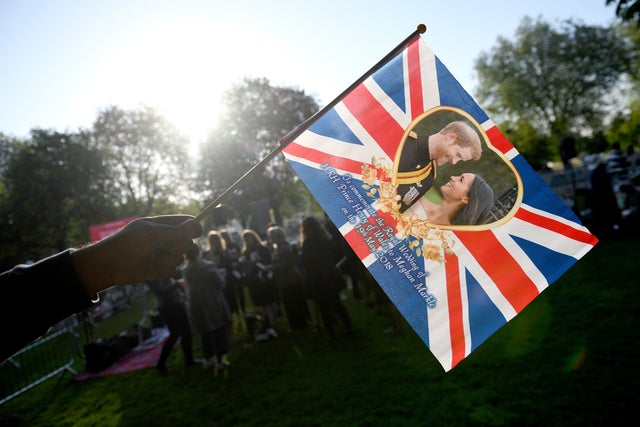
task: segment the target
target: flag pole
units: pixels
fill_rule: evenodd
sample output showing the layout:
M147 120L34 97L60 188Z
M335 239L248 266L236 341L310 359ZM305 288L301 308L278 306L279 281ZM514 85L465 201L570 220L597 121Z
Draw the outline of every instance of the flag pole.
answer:
M421 34L426 33L426 26L423 24L419 24L416 30L412 33L345 90L332 101L323 108L294 128L278 140L278 145L265 157L257 163L221 194L194 218L199 222L205 219L210 213L214 209L220 205L248 178L258 169L262 167L280 153L286 146L292 142L326 113L337 105L346 95L357 87L390 60L404 49L411 42Z

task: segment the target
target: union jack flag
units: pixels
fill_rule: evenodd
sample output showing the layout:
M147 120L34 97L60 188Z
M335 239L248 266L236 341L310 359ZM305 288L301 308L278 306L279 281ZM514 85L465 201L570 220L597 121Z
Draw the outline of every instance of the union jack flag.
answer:
M447 371L454 367L497 330L511 319L595 245L597 240L527 163L491 120L461 86L417 34L408 41L396 55L376 69L359 84L345 94L327 111L283 150L286 158L388 296ZM430 111L455 110L477 124L488 148L511 169L514 186L496 195L494 222L478 227L443 227L429 225L428 235L416 236L402 229L397 212L387 209L380 203L385 180L394 170L383 166L393 164L402 140L406 138L416 120ZM437 242L435 258L427 255L429 243Z

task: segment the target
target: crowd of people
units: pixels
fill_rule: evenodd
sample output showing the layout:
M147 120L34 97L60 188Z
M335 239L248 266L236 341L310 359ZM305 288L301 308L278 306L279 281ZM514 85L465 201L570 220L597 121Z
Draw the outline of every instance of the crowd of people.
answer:
M297 333L309 329L320 330L331 340L339 333L353 334L352 319L342 300L349 285L354 297L390 317L390 331L403 329L403 319L331 221L307 217L300 222L299 236L288 235L282 226L273 223L265 230L244 229L236 238L226 230L211 230L206 235L206 242L198 245L203 231L200 223L188 214L137 219L114 234L94 244L64 251L30 265L20 265L0 274L0 283L6 296L0 323L10 325L14 311L36 313L18 326L3 329L2 359L7 357L44 333L58 321L94 306L96 293L113 286L146 282L158 301L157 307L170 332L156 365L159 374L167 374L167 359L179 339L187 366L199 364L193 350L193 338L200 339L203 366L223 370L230 366L231 336L240 331L255 340L276 339L284 332ZM452 176L441 188L442 202L437 205L421 198L434 182L436 169L445 165L479 159L481 150L477 134L467 125L454 121L435 134L416 135L402 151L397 167L397 185L402 188L403 215L423 216L440 224L483 224L494 199L493 190L481 176L471 171ZM638 224L640 160L633 146L627 148L626 156L616 144L606 158L598 158L590 174L589 205L592 209L588 223L600 238L622 224ZM406 166L402 160L404 156L420 162ZM566 165L573 153L568 152Z
M156 364L160 374L167 374L166 362L175 343L181 339L186 365L196 364L188 334L199 337L205 365L223 369L229 364L230 334L242 323L255 339L278 338L280 314L285 313L288 329L295 332L311 327L322 329L330 340L336 336L336 323L341 324L347 334L353 334L352 320L341 298L349 276L355 298L365 299L381 311L387 311L393 319L400 319L395 309L331 223L309 217L300 222L300 242L292 245L282 226L274 225L265 230L242 230L240 242L234 243L228 232L214 230L207 234L207 244L195 247L193 239L202 236L201 225L188 216L164 216L138 219L108 238L78 250L72 249L36 263L32 267L18 266L0 275L2 286L8 288L10 296L27 304L33 290L41 289L35 282L48 274L60 280L57 298L38 298L40 315L27 327L6 333L11 344L2 354L7 356L43 333L54 323L73 313L87 309L95 303L91 295L112 286L164 279L150 286L158 298L158 308L168 326L170 335ZM397 164L396 182L403 209L413 206L444 224L457 223L460 215L462 224L483 223L493 200L493 191L480 175L470 172L451 178L443 187L443 202L439 205L417 202L433 185L438 167L479 159L482 151L478 129L461 120L452 122L437 131L422 133L411 132L410 141L403 145ZM248 314L244 291L252 303L252 312ZM391 321L392 329L402 328L402 321ZM47 297L55 289L46 288Z
M625 151L622 150L619 142L613 142L610 151L583 157L583 161L589 173L589 189L587 205L587 214L582 216L583 222L599 237L606 237L617 233L634 234L640 231L640 152L636 151L634 145L628 145Z
M273 224L261 233L250 229L243 230L235 241L227 230L212 230L207 235L206 243L193 254L187 253L184 265L180 267L181 275L180 281L191 297L190 316L194 334L200 336L205 365L223 369L229 364L230 336L241 331L257 341L279 337L283 327L292 333L298 333L308 328L321 329L329 340L336 337L336 323L348 334L354 333L351 318L342 300L348 282L355 299L365 301L390 319L390 331L402 329L405 322L330 220L307 217L300 222L299 239L294 244L283 227ZM590 175L591 226L598 236L604 237L626 218L633 219L638 207L638 155L632 146L624 154L617 143L606 157L598 160ZM475 224L483 221L494 198L491 187L478 174L465 173L452 177L442 188L443 202L433 207L429 201L418 198L407 204L408 214L426 217L444 224ZM182 319L172 330L168 346L174 346L178 336L185 336ZM192 350L183 347L186 365L194 364ZM158 362L158 371L165 372L166 354L164 350ZM616 199L616 192L625 194L624 207ZM456 206L445 211L449 194ZM464 211L467 218L461 222L454 218ZM462 161L471 158L470 154L460 156ZM248 312L247 298L252 304ZM185 308L179 315L184 317Z
M245 229L235 234L237 239L226 229L208 231L204 242L188 250L175 278L148 282L149 289L156 295L158 311L170 331L155 367L161 375L167 374L167 360L179 337L186 367L199 363L206 369L212 367L218 373L230 367L231 342L234 336L256 341L278 338L283 333L299 334L306 330L320 332L330 341L339 333L350 335L354 333L351 317L343 301L347 287L352 289L354 298L378 309L379 314L390 314L391 326L388 331L403 329L399 315L333 224L326 218L307 217L301 221L299 239L289 237L284 227L271 223L262 234L252 229ZM200 339L202 358L194 358L193 337ZM336 331L336 322L341 326L342 332Z

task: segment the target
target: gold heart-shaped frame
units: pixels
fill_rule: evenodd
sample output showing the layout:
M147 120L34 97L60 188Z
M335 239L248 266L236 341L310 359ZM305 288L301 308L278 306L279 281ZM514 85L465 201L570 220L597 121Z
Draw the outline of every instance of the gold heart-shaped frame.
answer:
M404 229L405 235L423 238L434 230L484 230L496 227L508 221L517 210L522 200L522 181L515 167L503 153L494 147L481 125L465 111L452 107L438 106L427 111L416 118L406 129L399 144L391 167L379 162L363 166L363 180L367 189L374 185L378 204L383 210L391 213L397 222L398 229ZM453 225L433 222L426 219L418 219L408 211L401 214L399 202L402 196L398 194L398 179L399 163L407 142L438 133L446 124L456 121L463 121L477 132L481 142L482 154L479 160L461 161L454 165L435 166L432 176L426 181L431 189L418 197L429 197L434 204L438 199L438 189L448 181L449 177L467 172L481 175L493 190L494 196L489 218L479 224ZM431 172L424 162L416 161L416 169L423 178Z

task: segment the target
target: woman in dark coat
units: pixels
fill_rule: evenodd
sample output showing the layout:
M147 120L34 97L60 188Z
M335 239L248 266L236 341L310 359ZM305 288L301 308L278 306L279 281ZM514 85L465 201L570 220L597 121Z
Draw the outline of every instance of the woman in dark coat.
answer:
M237 301L237 310L240 317L242 318L246 310L245 300L244 279L242 272L242 267L239 260L241 253L241 248L234 240L228 230L223 229L218 232L224 243L226 257L229 263L229 269L227 272L227 285L235 290L235 293Z
M243 266L245 281L248 290L255 307L259 309L265 317L267 322L267 333L273 337L277 337L276 325L277 319L277 290L267 267L271 264L271 256L269 248L262 240L255 231L249 229L245 229L242 234L243 245L241 261Z
M224 295L225 281L219 270L212 262L202 259L200 249L195 247L186 252L187 263L182 272L183 276L189 290L191 322L195 333L200 334L206 366L214 365L218 368L224 368L227 363L227 355L230 350L228 333L228 326L231 320L231 313L226 299Z
M213 230L207 234L209 249L205 256L206 259L214 263L219 269L225 280L226 285L224 291L224 293L232 315L232 324L229 325L231 334L234 330L233 325L240 325L242 322L241 317L243 314L240 310L239 306L237 285L238 283L236 275L238 273L233 271L233 264L228 254L225 241L217 231ZM233 319L235 313L237 321ZM239 291L242 292L241 286Z

